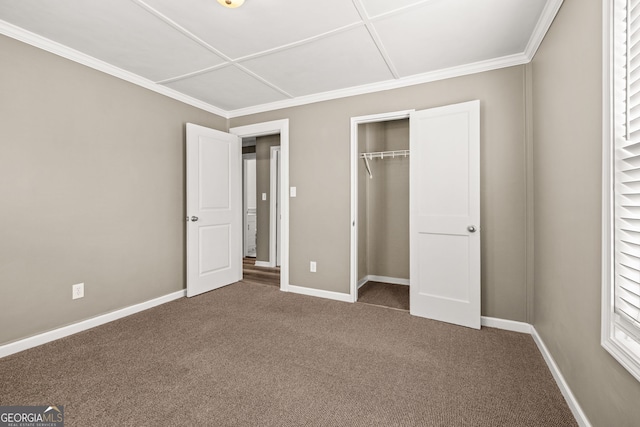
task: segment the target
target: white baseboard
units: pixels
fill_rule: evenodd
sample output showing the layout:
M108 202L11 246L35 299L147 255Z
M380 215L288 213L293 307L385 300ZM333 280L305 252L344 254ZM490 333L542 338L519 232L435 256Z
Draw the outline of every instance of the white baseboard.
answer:
M531 334L532 326L528 323L489 317L481 316L481 325L483 326L495 328L505 330L523 333Z
M344 293L335 292L303 287L292 285L288 285L284 291L289 292L310 296L319 297L334 300L345 302L354 302L350 294Z
M272 265L270 262L266 261L255 261L255 266L258 267L266 267L268 268L275 267L275 265Z
M358 288L368 281L372 281L392 284L405 285L410 285L409 279L391 277L385 276L372 275L368 275L361 279L358 283Z
M117 310L82 321L46 332L0 346L0 358L62 338L131 315L154 307L186 296L186 291L182 290L141 303L137 304Z
M550 353L539 335L533 326L531 326L531 334L533 338L548 366L561 392L565 399L577 422L582 427L592 427L589 421L569 387Z

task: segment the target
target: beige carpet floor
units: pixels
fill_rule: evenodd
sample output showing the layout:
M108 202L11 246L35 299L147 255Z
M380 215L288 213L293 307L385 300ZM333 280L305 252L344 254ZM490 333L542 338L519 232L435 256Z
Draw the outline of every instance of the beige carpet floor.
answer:
M409 310L409 286L385 283L372 281L368 281L358 289L358 302L405 310Z
M239 283L191 299L184 298L39 347L0 359L0 405L64 405L66 426L507 426L575 426L574 420L531 336L489 328L473 330L410 316L405 312L361 304L350 304L282 292L273 286Z

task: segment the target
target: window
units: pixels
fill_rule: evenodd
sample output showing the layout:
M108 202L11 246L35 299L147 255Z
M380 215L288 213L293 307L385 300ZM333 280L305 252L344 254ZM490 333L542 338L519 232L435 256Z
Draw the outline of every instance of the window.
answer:
M605 0L603 34L605 38L603 60L604 90L603 94L604 106L603 199L603 272L602 345L640 381L640 0Z

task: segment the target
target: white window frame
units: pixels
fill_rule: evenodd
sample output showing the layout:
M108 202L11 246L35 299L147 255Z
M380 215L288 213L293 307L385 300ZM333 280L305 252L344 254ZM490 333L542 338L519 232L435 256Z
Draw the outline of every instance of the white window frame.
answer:
M602 169L603 177L602 198L603 202L602 217L602 305L601 332L601 345L640 382L640 337L633 327L629 326L614 310L614 292L615 288L614 275L614 247L615 243L614 224L614 154L615 129L614 124L614 67L613 46L615 26L613 21L614 17L614 4L616 0L603 0L603 151L602 155L603 159Z

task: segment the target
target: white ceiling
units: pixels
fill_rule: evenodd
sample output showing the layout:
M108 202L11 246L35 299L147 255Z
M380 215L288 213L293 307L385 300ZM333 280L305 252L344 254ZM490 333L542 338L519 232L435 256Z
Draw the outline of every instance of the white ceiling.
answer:
M241 8L225 9L214 0L0 0L0 33L19 39L228 117L280 107L424 82L446 77L525 63L531 59L563 0L247 0Z

